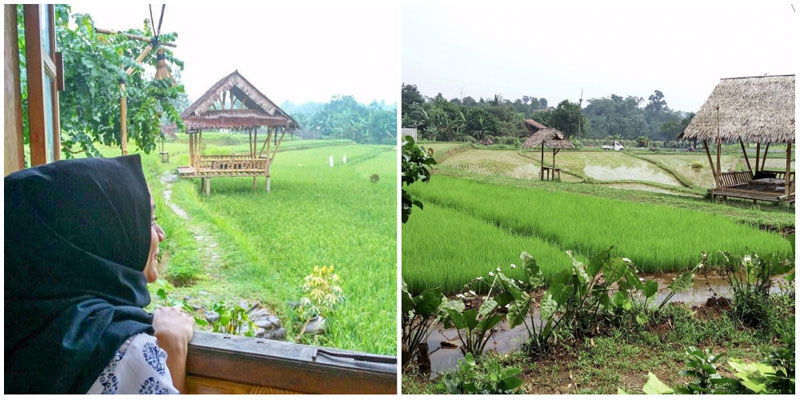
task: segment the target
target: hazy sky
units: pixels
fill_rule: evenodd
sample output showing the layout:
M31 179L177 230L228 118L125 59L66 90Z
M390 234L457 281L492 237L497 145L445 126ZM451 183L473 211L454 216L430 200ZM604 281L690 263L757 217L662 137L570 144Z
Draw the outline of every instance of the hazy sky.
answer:
M399 89L400 63L399 45L400 25L399 7L363 4L359 5L334 4L270 5L226 1L193 5L179 3L166 5L162 32L177 32L179 36L174 54L186 64L181 76L189 98L193 101L202 94L215 82L236 69L266 95L279 104L286 100L301 103L307 101L327 102L331 96L338 94L353 95L358 101L366 103L383 100L390 104L397 101ZM89 13L99 28L119 30L141 27L143 20L149 16L147 3L108 3L90 4L72 3L73 12ZM157 22L161 6L154 3L153 10Z
M404 5L402 22L403 82L416 84L424 95L433 96L440 92L447 98L466 96L490 98L497 93L510 100L526 95L547 98L552 106L567 98L575 103L584 89L584 99L605 97L611 94L640 96L646 99L656 89L661 90L670 108L686 111L697 111L721 78L770 74L794 74L796 52L796 16L789 1L736 3L728 2L696 4L702 2L622 2L596 1L591 2L538 2L530 4L452 5Z

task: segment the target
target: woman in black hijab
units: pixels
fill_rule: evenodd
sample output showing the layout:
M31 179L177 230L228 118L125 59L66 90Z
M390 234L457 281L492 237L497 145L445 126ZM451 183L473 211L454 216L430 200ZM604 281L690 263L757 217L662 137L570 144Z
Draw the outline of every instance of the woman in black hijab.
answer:
M164 239L164 232L154 221L152 200L143 174L139 155L106 159L89 159L62 161L16 172L5 178L5 273L4 288L5 310L5 393L82 393L100 388L105 392L127 391L140 386L140 392L184 390L186 348L192 334L192 319L173 308L160 308L153 316L142 309L151 302L146 284L157 279L158 242ZM143 371L130 371L135 356L142 357L158 372L154 376L162 382L128 383L125 377L140 377ZM125 349L139 346L151 352L126 355Z

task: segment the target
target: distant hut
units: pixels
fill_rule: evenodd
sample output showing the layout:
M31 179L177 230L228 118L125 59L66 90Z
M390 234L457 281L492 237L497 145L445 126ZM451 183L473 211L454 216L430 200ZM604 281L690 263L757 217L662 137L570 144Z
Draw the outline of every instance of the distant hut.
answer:
M730 78L722 79L679 138L686 140L699 140L703 141L714 178L715 187L710 190L712 201L716 196L741 198L768 201L794 201L794 174L791 170L792 145L795 141L795 75L776 75L769 76ZM720 155L722 142L736 142L740 143L748 171L722 172ZM767 170L765 164L769 146L774 143L786 145L786 169L781 171ZM756 157L753 165L747 153L745 143L756 143ZM717 152L715 164L710 153L709 142L716 143ZM761 153L761 145L765 145L763 157Z
M536 130L536 132L525 141L521 146L522 149L535 149L541 146L541 162L540 179L545 181L545 171L548 179L555 179L556 172L560 181L560 169L556 168L555 159L557 153L562 149L572 149L574 147L570 140L566 138L564 134L555 128L542 127ZM553 154L553 159L551 168L544 165L544 147L552 148Z
M543 129L548 128L543 124L538 122L532 119L527 119L525 120L524 120L526 128L528 129L529 133L533 135L534 134L540 130Z
M298 129L299 125L296 120L271 101L240 74L236 70L216 83L196 101L183 111L181 117L186 125L186 131L189 135L190 157L190 165L178 168L179 176L183 178L202 178L202 187L205 194L210 194L210 178L230 176L241 177L253 177L253 187L256 188L256 178L262 176L266 177L266 191L270 192L270 167L286 132ZM247 155L201 155L202 133L205 129L224 129L230 131L244 131L248 133L250 149ZM267 134L259 152L258 145L258 130L261 126L267 128ZM270 156L273 134L275 138L275 147Z

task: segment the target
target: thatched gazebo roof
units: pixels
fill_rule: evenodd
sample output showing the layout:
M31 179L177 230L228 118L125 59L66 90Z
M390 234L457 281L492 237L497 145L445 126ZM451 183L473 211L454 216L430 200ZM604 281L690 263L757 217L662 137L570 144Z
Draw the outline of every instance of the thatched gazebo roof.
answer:
M722 78L716 87L679 138L685 140L715 140L730 141L741 140L748 143L780 143L795 142L795 75L775 75L756 77Z
M570 140L566 138L564 134L555 128L546 127L541 129L527 139L521 146L522 148L527 149L540 147L544 142L544 147L555 149L572 149L574 147Z
M535 132L542 129L546 128L547 127L543 124L538 122L532 119L528 119L524 120L526 126L530 131Z
M297 121L275 104L243 77L237 70L226 76L216 83L196 101L184 110L181 117L186 124L187 131L195 131L203 129L215 129L224 128L237 130L264 127L283 127L290 131L299 128ZM229 99L232 108L235 101L239 102L239 108L221 109L227 93L231 94Z

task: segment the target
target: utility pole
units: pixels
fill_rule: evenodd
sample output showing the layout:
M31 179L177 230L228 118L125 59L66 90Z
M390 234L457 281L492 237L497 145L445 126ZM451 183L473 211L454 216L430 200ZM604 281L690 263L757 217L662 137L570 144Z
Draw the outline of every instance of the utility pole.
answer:
M581 89L581 93L578 105L579 105L579 109L578 128L578 139L582 138L581 137L581 125L582 115L582 111L581 104L582 106L583 89Z

